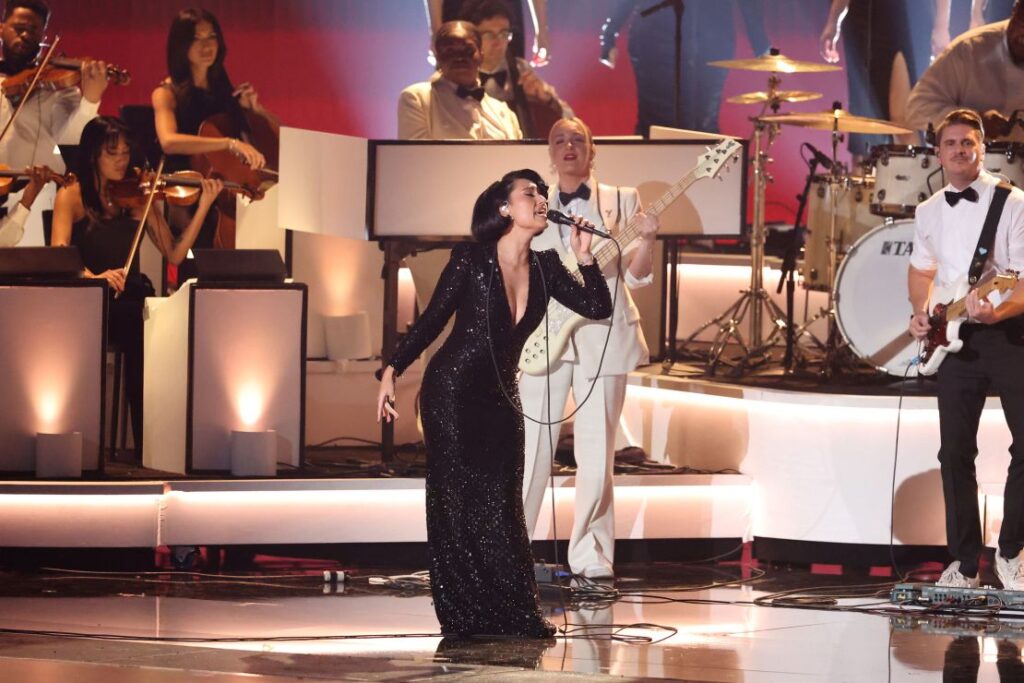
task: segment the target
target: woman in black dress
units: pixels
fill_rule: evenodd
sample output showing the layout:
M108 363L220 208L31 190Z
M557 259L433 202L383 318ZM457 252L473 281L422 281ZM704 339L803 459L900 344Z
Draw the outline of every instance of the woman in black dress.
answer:
M521 496L524 455L524 424L516 382L517 365L525 340L543 320L550 296L587 318L602 319L611 315L610 294L590 249L591 235L573 228L571 243L584 282L580 284L561 263L555 251L531 252L531 239L547 227L547 189L536 171L524 170L509 173L486 189L474 205L472 231L476 241L455 246L428 307L399 345L383 373L378 400L378 419L390 420L399 417L393 406L395 377L400 375L439 334L455 312L454 330L430 362L423 379L421 395L422 418L428 457L426 484L427 529L431 558L430 573L435 609L445 636L506 635L541 638L553 636L555 628L541 617Z
M143 306L145 297L154 295L153 286L141 272L137 254L127 274L124 269L143 209L125 209L115 204L110 195L109 183L125 178L131 154L128 129L120 119L102 116L91 120L83 130L74 168L78 181L57 191L54 207L51 242L53 246L77 245L84 263L87 277L105 279L108 285L108 341L121 349L125 356L125 383L136 452L140 456L142 443L143 347ZM146 229L150 238L169 262L176 264L182 261L196 238L209 209L224 184L218 180L204 180L194 216L179 240L175 240L163 216L162 202L155 203L147 221Z

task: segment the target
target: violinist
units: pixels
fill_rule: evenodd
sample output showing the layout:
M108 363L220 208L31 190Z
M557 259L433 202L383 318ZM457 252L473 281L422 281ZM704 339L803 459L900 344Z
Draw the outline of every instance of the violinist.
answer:
M76 143L86 123L97 115L101 97L107 86L107 66L103 61L82 61L80 85L53 90L39 88L31 94L31 106L25 106L0 144L0 162L17 169L45 165L59 173L64 171L64 162L54 151L57 143ZM51 11L43 0L6 0L0 30L2 45L2 60L0 64L0 84L31 67L38 57ZM25 226L27 245L44 243L40 211L35 211ZM8 124L18 104L7 96L0 98L0 128ZM50 187L39 187L43 198L34 204L38 210L52 206L53 196ZM16 192L9 196L4 210L14 214L22 197ZM30 201L22 206L33 206Z
M114 201L112 187L126 177L130 158L129 131L118 118L102 116L94 119L87 124L82 134L74 171L78 180L58 190L54 207L52 246L74 245L79 248L86 268L85 276L106 280L111 295L108 304L108 340L122 350L126 359L125 380L136 454L141 454L142 432L143 305L145 297L154 295L153 286L141 272L136 257L129 267L125 267L143 211L140 207L126 208ZM202 190L193 217L178 240L173 237L159 202L155 203L146 220L146 233L166 259L175 264L180 263L194 243L211 205L223 187L220 180L202 180Z
M254 88L248 82L234 87L224 65L227 48L219 23L213 14L201 8L191 8L180 11L172 22L167 44L168 77L152 93L156 130L162 150L168 155L167 170L174 171L192 167L188 156L229 151L255 170L266 166L266 158L256 147L236 137L207 137L198 135L201 124L214 115L227 113L241 131L246 129L244 109L264 119L276 135L279 130L279 120L262 105ZM213 247L217 222L214 210L207 220L196 242L197 247ZM171 222L177 228L188 223L186 216L172 212Z

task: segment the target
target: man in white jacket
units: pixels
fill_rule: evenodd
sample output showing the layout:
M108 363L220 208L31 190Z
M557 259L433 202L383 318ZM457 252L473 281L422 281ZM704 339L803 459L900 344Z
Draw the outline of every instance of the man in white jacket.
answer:
M564 352L550 364L550 398L547 375L522 374L519 390L526 419L526 452L523 496L528 530L533 533L552 468L552 441L557 443L559 427L554 425L550 440L547 426L530 420L553 421L562 417L570 389L580 409L575 416L574 453L577 464L575 482L575 518L569 544L569 563L573 573L591 578L613 578L614 550L613 475L615 436L625 396L627 373L648 361L648 350L629 290L652 283L653 249L658 226L656 218L643 214L636 189L599 184L592 175L595 151L591 130L578 118L558 120L549 134L549 154L558 179L549 192L549 207L567 214L580 215L618 239L631 222L637 236L630 244L621 243L624 254L621 273L614 246L596 238L593 251L602 265L615 303L610 320L586 322L576 330ZM568 232L551 222L546 230L532 240L533 250L555 249L566 258ZM604 250L612 249L611 258Z
M505 103L487 94L480 84L478 75L482 60L480 35L473 24L463 21L453 21L441 25L435 35L434 48L438 63L438 70L429 81L414 84L401 91L398 104L398 138L403 139L484 139L517 140L523 137L516 117Z

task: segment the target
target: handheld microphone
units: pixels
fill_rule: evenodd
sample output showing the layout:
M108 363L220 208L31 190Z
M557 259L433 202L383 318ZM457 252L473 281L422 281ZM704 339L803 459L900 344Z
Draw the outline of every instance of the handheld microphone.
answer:
M586 226L576 224L573 219L559 211L550 208L547 213L548 220L558 224L577 227L579 230L604 238L611 239L611 235L605 232Z
M815 161L826 169L831 171L834 161L810 143L804 143L805 147L810 151Z

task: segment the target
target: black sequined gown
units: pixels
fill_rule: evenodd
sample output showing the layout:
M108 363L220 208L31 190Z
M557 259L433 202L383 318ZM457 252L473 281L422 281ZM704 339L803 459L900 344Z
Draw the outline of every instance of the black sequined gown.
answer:
M611 315L611 299L598 265L580 268L585 284L581 285L564 269L555 250L537 253L530 263L528 302L520 323L514 325L493 246L474 243L455 246L428 307L399 345L390 362L399 376L439 334L453 313L457 315L452 333L429 363L422 384L420 404L427 452L426 504L431 583L436 613L445 635L509 635L547 638L554 630L541 616L521 496L524 460L524 425L516 380L518 360L527 337L543 321L548 295L589 319L602 319ZM516 407L502 394L499 379Z

